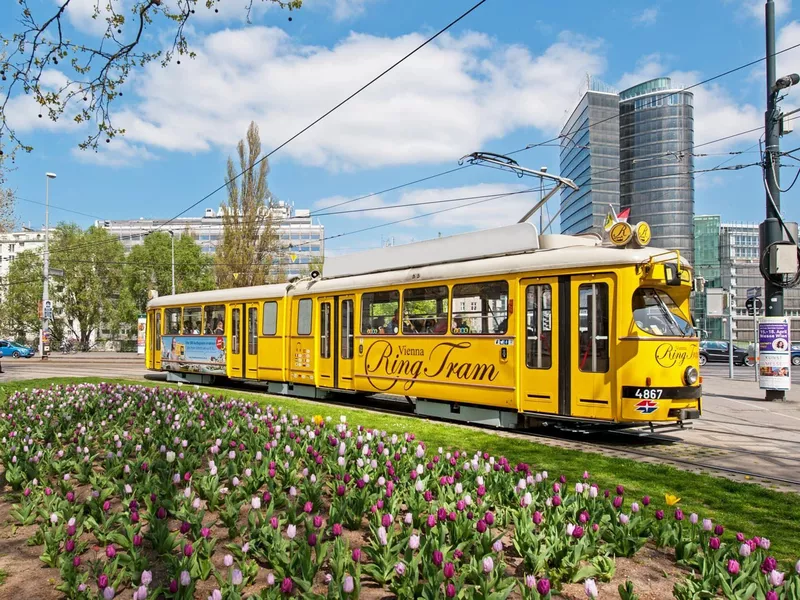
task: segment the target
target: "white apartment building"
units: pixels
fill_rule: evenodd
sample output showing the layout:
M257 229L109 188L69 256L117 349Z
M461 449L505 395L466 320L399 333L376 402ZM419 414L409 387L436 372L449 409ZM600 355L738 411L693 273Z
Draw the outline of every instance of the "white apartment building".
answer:
M4 233L0 233L0 279L5 279L8 275L11 264L18 254L27 250L33 250L43 254L44 249L45 231L43 227L40 231L27 228L23 228L21 231ZM51 227L51 234L54 230ZM0 288L0 293L2 293L2 288Z
M320 261L324 255L324 227L320 222L315 223L308 209L295 209L288 203L279 200L270 207L276 232L283 251L278 259L281 267L286 276L298 275L314 262ZM149 219L96 221L95 226L104 228L119 238L127 253L133 247L142 243L147 233L155 230L172 231L177 235L188 233L201 247L204 253L213 254L221 242L223 234L223 209L206 208L201 217L181 217L167 223L167 219Z

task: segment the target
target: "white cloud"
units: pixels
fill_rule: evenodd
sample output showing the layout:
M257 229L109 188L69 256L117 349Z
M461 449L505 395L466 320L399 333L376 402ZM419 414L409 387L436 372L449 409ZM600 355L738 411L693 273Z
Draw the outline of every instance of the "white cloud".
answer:
M642 25L652 25L656 23L659 13L659 8L655 6L644 9L641 13L640 13L633 18L634 23Z
M113 13L120 14L128 18L130 15L123 0L71 0L65 9L65 13L70 23L74 27L82 32L97 35L104 35L108 28L107 18ZM59 7L63 4L63 0L53 0Z
M74 158L84 163L110 167L124 167L137 166L145 161L155 159L155 155L142 146L130 144L123 139L116 139L107 144L101 143L96 151L74 148L70 151Z
M333 15L335 19L340 21L354 18L362 14L365 10L367 5L375 0L329 0L328 4L332 5Z
M779 29L776 41L776 50L779 51L800 44L800 21L794 20ZM800 47L798 47L778 55L776 58L778 78L791 73L800 72ZM796 89L791 92L790 96L800 94Z
M456 38L446 34L286 147L281 153L312 165L346 169L451 160L521 127L533 127L552 133L563 124L560 108L572 103L569 84L553 85L553 81L564 81L566 73L576 81L586 72L601 73L605 66L600 42L565 33L539 56L520 46L502 46L482 34L468 32ZM332 48L302 46L278 28L250 27L213 33L197 44L198 58L165 68L152 64L138 77L134 87L142 102L117 117L131 141L175 151L204 151L216 146L228 150L243 136L251 119L259 124L265 148L275 147L347 96L425 39L420 33L391 38L352 33Z
M742 0L740 4L741 14L745 16L759 20L763 22L765 18L765 4L764 0ZM775 0L775 10L776 18L781 18L791 13L792 5L792 0Z

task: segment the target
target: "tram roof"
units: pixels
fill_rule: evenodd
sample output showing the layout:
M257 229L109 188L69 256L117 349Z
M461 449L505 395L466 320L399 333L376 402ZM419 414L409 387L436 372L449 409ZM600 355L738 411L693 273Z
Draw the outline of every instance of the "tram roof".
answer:
M296 282L163 296L152 300L148 304L148 308L192 304L211 304L219 302L259 300L309 294L321 294L336 293L363 289L405 285L472 277L488 277L527 272L549 271L642 264L658 254L660 260L675 260L675 252L658 248L622 249L608 246L596 245L589 240L570 236L541 236L540 249L506 255L405 268L398 268L375 273L300 281ZM681 263L688 268L688 262L681 257ZM564 246L570 242L571 237L576 245Z

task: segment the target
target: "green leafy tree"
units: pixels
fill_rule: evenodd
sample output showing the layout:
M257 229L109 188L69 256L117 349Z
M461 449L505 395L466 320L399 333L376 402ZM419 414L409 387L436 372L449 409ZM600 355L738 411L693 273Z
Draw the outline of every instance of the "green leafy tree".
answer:
M92 336L98 336L102 325L114 332L118 331L122 320L117 303L121 295L123 279L121 266L124 262L124 250L121 242L104 229L93 226L84 231L74 224L59 224L52 237L50 248L50 266L64 270L64 276L51 279L51 295L54 300L56 312L63 320L57 321L56 334L61 326L67 335L75 336L81 349L88 350Z
M171 256L171 243L170 234L166 232L157 232L145 236L143 244L133 247L126 260L127 264L124 273L124 283L120 301L124 311L123 320L128 323L135 324L137 316L145 311L150 290L155 290L159 296L171 294L172 283ZM176 232L175 247L175 270L176 292L181 293L211 290L215 285L213 259L202 252L201 248L190 235L183 233L179 238Z
M12 230L14 226L14 195L11 189L6 187L6 175L7 169L5 163L6 157L2 152L2 144L0 143L0 233L7 231Z
M267 159L257 164L261 153L261 142L257 125L252 121L246 135L247 145L242 139L237 146L239 168L235 168L233 160L229 157L227 166L228 198L223 207L223 236L215 255L217 287L226 288L260 285L281 279L280 269L274 266L279 256L278 239L275 230L269 204L271 197L267 183L269 168ZM234 179L239 172L244 172L243 176Z
M2 283L4 287L4 298L0 310L0 328L11 337L23 342L29 334L37 335L41 325L41 321L38 316L38 304L42 297L43 279L43 264L41 254L32 250L28 250L19 253L10 265L8 275Z

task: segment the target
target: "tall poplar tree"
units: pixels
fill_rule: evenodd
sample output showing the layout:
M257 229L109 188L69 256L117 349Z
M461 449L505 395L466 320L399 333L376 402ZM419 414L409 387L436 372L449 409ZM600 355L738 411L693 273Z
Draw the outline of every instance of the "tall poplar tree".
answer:
M218 288L244 287L269 283L279 278L278 269L272 264L279 254L278 241L270 208L271 196L267 182L269 170L268 160L264 160L257 164L261 153L261 144L258 126L251 121L245 140L241 140L237 146L238 168L234 166L234 162L230 157L227 164L228 198L223 207L223 236L215 254L215 269Z

